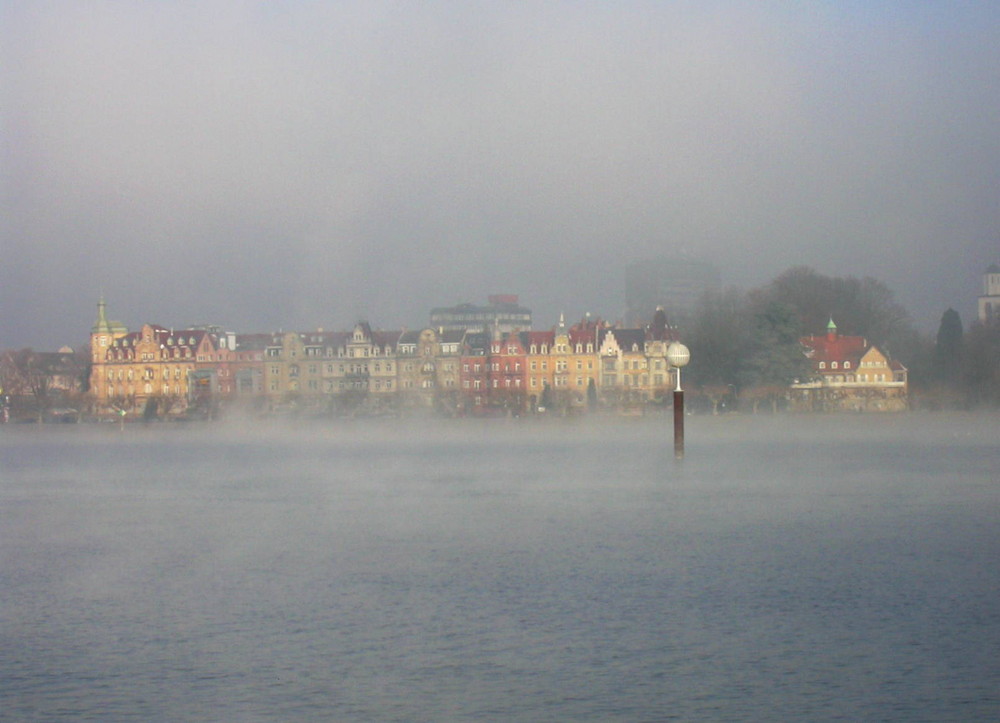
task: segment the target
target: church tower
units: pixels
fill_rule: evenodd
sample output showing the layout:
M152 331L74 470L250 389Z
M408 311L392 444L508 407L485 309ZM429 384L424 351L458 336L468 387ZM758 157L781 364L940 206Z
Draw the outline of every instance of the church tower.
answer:
M125 336L128 332L126 327L120 322L108 320L106 314L106 305L102 294L98 302L98 314L97 319L91 330L91 356L92 362L90 384L91 394L98 398L103 398L102 393L101 381L104 377L104 365L108 349L115 340Z
M983 294L978 299L978 319L982 324L1000 323L1000 265L991 264L984 273L983 280Z
M97 319L91 330L91 342L92 362L97 363L103 360L104 354L113 341L127 334L127 328L120 322L108 320L106 314L106 304L102 293L98 302L98 314Z

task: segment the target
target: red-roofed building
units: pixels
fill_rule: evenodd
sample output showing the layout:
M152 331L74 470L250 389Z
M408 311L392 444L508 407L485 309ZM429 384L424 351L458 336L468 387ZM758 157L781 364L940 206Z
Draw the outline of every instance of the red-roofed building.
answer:
M812 364L812 378L793 384L791 388L791 407L798 411L899 411L908 408L908 390L907 369L861 336L840 336L832 318L825 335L802 337L801 342L805 354Z

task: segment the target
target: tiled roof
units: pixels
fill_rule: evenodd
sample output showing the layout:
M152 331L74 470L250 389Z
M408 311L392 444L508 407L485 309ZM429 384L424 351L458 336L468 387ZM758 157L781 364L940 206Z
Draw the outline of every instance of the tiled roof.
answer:
M813 362L850 361L858 361L869 347L866 338L855 336L825 335L805 337L801 339L801 343L806 349L806 354Z
M254 333L252 334L237 334L236 337L237 350L244 351L262 350L271 344L272 336L267 333Z
M611 329L612 332L622 351L629 352L636 348L643 351L645 340L645 331L642 329Z
M519 333L521 345L527 350L533 344L539 347L544 344L549 346L553 345L555 333L552 331L523 331Z
M401 339L403 332L398 330L394 331L378 331L372 333L372 342L376 345L382 347L388 346L395 347Z

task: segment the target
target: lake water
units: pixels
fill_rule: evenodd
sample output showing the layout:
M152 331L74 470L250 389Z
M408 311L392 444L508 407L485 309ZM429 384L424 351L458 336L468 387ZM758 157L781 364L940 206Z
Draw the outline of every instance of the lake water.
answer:
M564 424L482 420L408 427L384 423L306 427L179 426L0 428L0 720L124 721L765 720L995 720L1000 718L1000 422L996 417L912 415L890 417L689 417L686 459L675 463L669 420L586 420Z

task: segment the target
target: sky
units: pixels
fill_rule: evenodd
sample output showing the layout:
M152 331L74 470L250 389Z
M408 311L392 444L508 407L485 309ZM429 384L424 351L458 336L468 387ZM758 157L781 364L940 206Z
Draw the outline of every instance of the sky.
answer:
M484 302L490 293L514 293L534 312L536 329L589 312L613 320L625 313L624 268L632 261L678 253L715 261L725 284L752 289L797 264L831 276L872 276L888 284L922 330L932 333L949 306L971 323L984 269L1000 259L1000 4L992 2L419 2L0 2L0 349L85 344L103 293L110 317L135 329L147 321L176 328L209 322L237 331L345 329L364 319L375 328L421 328L433 306Z

